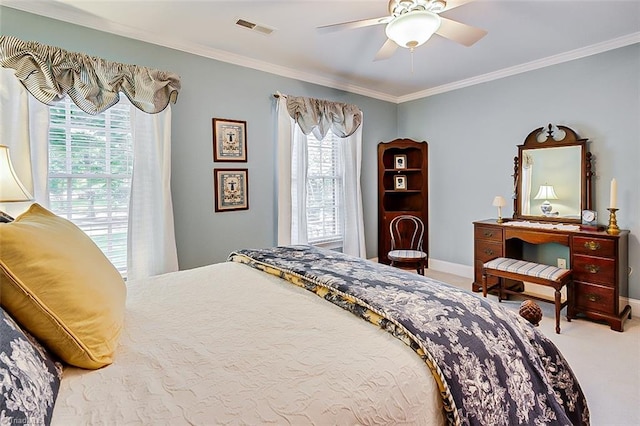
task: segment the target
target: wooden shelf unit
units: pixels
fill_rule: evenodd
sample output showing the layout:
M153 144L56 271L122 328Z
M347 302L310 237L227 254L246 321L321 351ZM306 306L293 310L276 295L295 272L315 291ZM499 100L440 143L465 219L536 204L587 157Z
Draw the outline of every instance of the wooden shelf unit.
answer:
M426 141L419 142L408 139L398 139L388 142L379 142L378 148L378 262L390 264L387 254L390 249L390 238L389 223L394 217L404 214L409 214L417 216L424 222L425 230L423 249L428 254L428 145ZM406 189L395 189L394 178L397 174L406 176ZM406 168L396 168L396 158L399 154L406 156Z

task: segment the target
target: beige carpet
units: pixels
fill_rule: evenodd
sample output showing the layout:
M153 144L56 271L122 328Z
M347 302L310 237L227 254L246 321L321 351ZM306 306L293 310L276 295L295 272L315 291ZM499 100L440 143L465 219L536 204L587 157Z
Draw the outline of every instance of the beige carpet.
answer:
M543 310L543 320L538 328L557 345L573 369L587 398L591 414L591 424L595 426L606 425L640 425L640 319L635 317L626 322L622 333L611 330L608 325L583 319L566 322L566 310L562 310L561 327L561 334L555 334L555 317L553 304L538 302ZM426 275L470 291L472 286L470 279L428 269ZM522 301L515 300L501 302L504 306L517 311ZM490 295L489 297L497 303L497 298ZM482 293L474 293L481 297Z

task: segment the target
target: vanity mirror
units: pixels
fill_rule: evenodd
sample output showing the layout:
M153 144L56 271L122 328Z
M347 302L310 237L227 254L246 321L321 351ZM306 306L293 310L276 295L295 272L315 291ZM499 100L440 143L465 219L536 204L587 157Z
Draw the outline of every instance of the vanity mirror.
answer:
M592 209L591 182L592 173L591 166L591 153L587 151L587 139L580 139L572 129L564 126L553 126L549 124L547 129L541 127L531 132L526 138L523 144L518 146L518 156L514 158L514 218L524 220L547 221L570 223L580 223L582 210Z

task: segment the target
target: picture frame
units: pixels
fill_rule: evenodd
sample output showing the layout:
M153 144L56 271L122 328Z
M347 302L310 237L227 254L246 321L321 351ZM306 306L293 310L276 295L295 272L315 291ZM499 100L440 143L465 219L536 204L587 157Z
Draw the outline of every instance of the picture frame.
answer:
M404 154L396 154L398 155L394 155L394 168L397 169L406 169L407 167L407 156Z
M246 121L216 118L212 118L213 136L213 150L215 162L247 162L247 126Z
M402 174L399 174L394 176L394 190L407 190L407 176Z
M215 212L219 212L241 210L248 210L249 206L248 183L248 169L220 169L216 168L214 171L214 177L215 197L214 201L215 207Z

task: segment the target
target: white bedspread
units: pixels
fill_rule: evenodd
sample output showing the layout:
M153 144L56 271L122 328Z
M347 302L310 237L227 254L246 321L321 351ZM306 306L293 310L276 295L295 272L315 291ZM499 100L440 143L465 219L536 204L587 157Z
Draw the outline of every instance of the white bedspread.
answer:
M125 326L114 364L95 372L66 367L53 417L53 425L163 425L266 424L410 424L431 425L444 423L436 384L423 361L406 345L386 332L303 289L242 264L229 262L160 276L148 280L129 283Z

